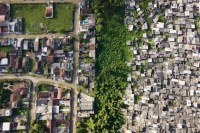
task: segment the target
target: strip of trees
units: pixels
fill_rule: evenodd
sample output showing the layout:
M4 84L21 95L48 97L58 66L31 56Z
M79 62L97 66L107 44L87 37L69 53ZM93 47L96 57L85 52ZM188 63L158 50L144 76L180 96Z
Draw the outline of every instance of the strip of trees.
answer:
M84 120L77 124L77 132L83 132L108 133L118 133L125 122L124 116L121 110L124 106L122 98L127 85L126 78L127 80L127 75L130 70L131 69L127 67L126 63L131 57L130 51L126 45L126 41L129 35L127 31L127 27L124 24L124 17L125 9L124 0L92 0L92 6L93 10L96 16L96 36L97 40L96 55L96 65L95 94L95 115L92 119Z
M94 0L92 6L97 19L96 18L97 41L97 46L96 50L97 55L96 66L96 77L95 100L95 115L93 120L94 124L94 132L101 133L115 133L120 132L120 129L125 122L124 116L121 111L122 105L123 107L123 102L122 98L127 84L126 83L127 75L130 69L127 67L126 63L130 58L131 56L127 46L126 47L127 33L126 27L124 24L124 20L125 6L123 0Z

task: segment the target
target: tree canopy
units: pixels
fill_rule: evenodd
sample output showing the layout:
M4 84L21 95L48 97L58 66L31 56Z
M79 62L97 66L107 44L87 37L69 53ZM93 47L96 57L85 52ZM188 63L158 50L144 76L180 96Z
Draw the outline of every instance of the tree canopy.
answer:
M124 24L124 0L94 0L92 6L93 4L93 9L97 17L97 26L96 24L97 32L97 47L96 51L97 55L96 64L96 77L95 100L95 106L94 127L94 131L98 133L117 133L125 122L123 114L121 111L123 104L122 96L126 87L126 83L127 75L130 69L126 66L126 62L130 59L131 55L126 44L127 36L127 32L126 27Z
M46 131L46 127L45 122L41 121L36 122L38 121L34 121L31 125L31 127L29 131L29 133L44 133L48 132Z

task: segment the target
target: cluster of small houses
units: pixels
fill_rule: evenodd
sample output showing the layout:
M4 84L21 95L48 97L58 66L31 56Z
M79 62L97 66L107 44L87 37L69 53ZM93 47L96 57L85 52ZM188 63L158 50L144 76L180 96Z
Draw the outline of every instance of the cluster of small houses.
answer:
M200 132L200 81L199 74L200 60L199 33L195 24L195 18L199 16L199 0L152 0L152 2L148 2L147 9L149 12L149 17L151 24L141 20L146 20L143 10L140 7L140 0L126 0L126 15L125 22L127 25L129 31L139 30L136 28L143 30L142 35L142 42L139 43L137 38L127 41L127 45L129 45L133 56L132 60L127 64L132 68L132 72L128 74L127 83L126 94L124 98L125 102L128 106L128 108L123 110L126 116L126 123L123 127L127 133L135 132L140 132L153 133L157 132L164 133L172 132L181 133L195 133ZM162 11L163 13L164 21L160 21L159 16ZM130 12L137 11L134 13Z
M92 15L92 9L91 9L89 1L87 1L87 0L80 3L80 18L81 18L79 26L79 34L83 34L83 38L81 38L85 41L79 43L79 53L80 51L79 58L79 68L78 83L83 86L90 89L89 90L89 91L93 89L94 87L95 68L95 47L96 43L95 38L95 17L93 13Z
M73 49L72 40L68 37L55 38L51 37L49 38L44 37L44 38L27 39L19 38L1 38L0 41L0 72L3 73L11 72L14 73L26 73L26 74L30 72L34 74L41 75L45 75L54 80L66 81L70 82L72 78L73 64ZM7 49L6 51L4 50Z
M90 92L94 87L95 67L95 30L94 32L95 26L95 21L94 14L92 14L92 10L90 7L90 2L87 0L80 2L80 17L79 30L79 34L82 34L83 36L82 40L88 40L83 42L80 41L79 48L79 53L80 51L79 58L79 63L78 80L78 84L81 85L86 88L90 88L89 89ZM94 98L85 94L81 92L78 94L77 113L78 121L80 121L84 118L88 118L94 115Z
M6 35L11 33L20 34L22 33L22 18L18 17L16 18L12 18L11 20L10 15L10 4L6 4L0 3L0 35Z
M38 90L37 94L36 107L35 111L36 115L36 120L41 121L46 121L46 125L48 129L48 132L53 133L69 133L70 131L70 124L71 114L70 116L71 110L71 103L70 90L68 90L64 88L57 87L49 85L49 86L46 88L50 90L46 91L42 90Z
M73 43L71 37L48 37L50 38L45 37L41 38L40 37L27 39L21 38L0 38L0 74L14 73L17 74L30 74L48 76L46 77L55 80L71 82L72 81L73 63ZM37 90L37 98L35 102L35 107L33 107L35 116L31 116L38 121L46 121L46 125L48 129L48 132L59 133L70 132L71 106L71 101L70 92L66 91L66 89L49 85L49 91ZM83 39L84 41L79 44L79 53L80 51L78 78L78 84L82 85L90 90L94 89L95 65L95 18L90 7L89 1L84 1L80 3L80 10L81 18L79 26L79 33L83 34ZM6 122L0 122L0 132L11 132L11 130L28 130L30 126L28 126L30 118L23 114L14 117L12 109L16 107L20 109L19 102L25 104L27 109L29 108L30 96L26 82L11 85L8 83L4 83L5 89L13 88L12 93L10 97L9 108L0 109L0 117L12 117L14 121ZM10 19L10 4L0 4L0 35L6 35L11 33L22 34L22 18ZM94 98L79 92L78 97L78 103L77 115L78 119L91 117L94 113ZM46 18L53 18L53 3L47 3L46 8ZM22 94L23 96L22 102L21 100ZM19 123L23 120L23 124Z
M0 132L4 132L19 131L24 131L29 128L28 127L29 119L28 121L28 112L27 113L27 114L24 114L14 113L18 110L24 110L28 111L29 109L30 101L30 87L28 82L24 81L17 82L17 81L13 83L12 84L8 82L3 83L3 88L0 89L8 89L12 92L10 95L10 101L7 103L5 103L5 108L0 108ZM5 118L10 118L6 120Z
M80 93L78 96L78 105L77 114L79 115L77 115L80 121L82 118L88 118L94 115L94 98L83 93Z

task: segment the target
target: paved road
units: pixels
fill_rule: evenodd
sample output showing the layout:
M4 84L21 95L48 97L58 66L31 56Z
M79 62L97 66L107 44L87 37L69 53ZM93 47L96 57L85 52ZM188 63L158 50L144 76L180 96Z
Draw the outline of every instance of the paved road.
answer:
M64 37L69 35L71 33L67 34L53 34L49 33L47 34L40 34L36 35L26 34L21 34L17 35L13 34L6 35L3 37L12 38L22 38L27 39L39 37L40 38L46 37L49 38L53 36L54 37Z
M23 79L26 80L31 80L33 84L32 83L31 90L31 106L30 121L35 120L35 103L36 101L35 96L36 98L35 93L36 95L35 91L35 87L37 84L45 82L46 83L54 85L63 86L68 88L72 88L71 103L71 131L69 132L74 133L75 133L75 129L76 127L75 125L76 121L77 105L77 95L76 86L75 84L71 84L59 81L57 81L49 79L37 77L27 76L23 76L7 75L2 75L1 77L0 75L0 80L8 79L23 80Z
M0 76L0 79L28 79L32 81L34 86L41 82L44 82L55 85L60 85L64 86L68 88L72 88L73 89L72 91L71 117L71 126L70 131L71 133L75 133L76 131L76 124L75 126L77 119L77 77L77 71L79 67L79 42L77 41L78 39L79 23L79 19L80 15L79 10L80 9L79 4L81 0L52 0L55 2L60 3L67 2L72 3L75 5L74 20L74 31L69 33L70 34L74 37L75 37L74 50L74 67L72 84L62 82L44 78L40 77L33 77L29 76L17 77L13 75L8 75ZM11 34L13 35L8 35L5 37L18 38L24 38L49 37L53 37L51 36L58 37L62 37L67 35L65 34L52 34L32 35L27 34L19 35L15 35ZM51 0L0 0L0 2L7 3L45 3ZM32 101L31 105L32 109L31 114L33 114L31 117L31 119L35 118L35 92L33 87L32 100L30 101Z
M79 68L79 42L77 41L78 39L79 23L80 12L79 14L80 9L79 4L81 0L74 0L75 4L75 8L74 21L74 28L73 37L74 35L76 42L75 40L74 47L74 65L73 80L73 84L75 87L75 89L71 92L73 93L72 96L72 105L71 107L72 111L71 118L72 116L71 123L71 131L69 132L73 133L76 133L76 125L75 125L77 121L77 93L78 95L76 87L77 83L77 71Z
M1 80L6 79L16 79L21 80L25 79L23 80L27 79L32 81L35 85L41 82L45 82L49 84L57 85L61 85L66 87L69 88L75 88L74 84L71 84L63 82L50 79L42 78L38 77L26 76L22 76L8 75L2 75L4 76L0 76L0 78Z
M32 91L30 98L31 98L31 102L30 107L31 105L30 119L30 124L28 125L30 125L32 121L36 119L36 112L35 114L36 108L36 101L35 96L36 98L35 93L36 95L35 90L36 84L34 83L32 83L31 88L31 93Z

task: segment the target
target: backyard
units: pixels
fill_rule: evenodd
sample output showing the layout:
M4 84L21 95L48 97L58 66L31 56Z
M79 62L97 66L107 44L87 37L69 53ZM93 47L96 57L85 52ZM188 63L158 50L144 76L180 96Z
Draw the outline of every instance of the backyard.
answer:
M45 14L46 4L11 4L11 18L22 17L23 23L23 32L27 33L38 34L49 32L54 33L54 32L59 33L61 33L72 30L73 24L73 5L71 4L54 4L54 18L46 18Z
M12 92L10 90L6 89L0 88L0 108L6 108L8 104L8 103L10 100L10 96Z
M53 85L45 84L47 83L42 83L38 85L38 89L36 90L41 91L50 91L50 90L52 86Z
M200 31L200 17L196 17L195 20L195 24L197 28L198 31Z
M27 108L13 108L12 112L13 110L13 115L20 115L27 116L29 112L29 109Z
M2 52L8 53L11 49L13 47L7 46L1 46L0 49L1 53Z

